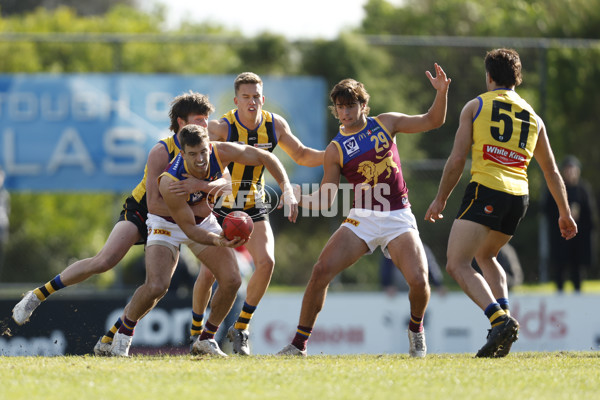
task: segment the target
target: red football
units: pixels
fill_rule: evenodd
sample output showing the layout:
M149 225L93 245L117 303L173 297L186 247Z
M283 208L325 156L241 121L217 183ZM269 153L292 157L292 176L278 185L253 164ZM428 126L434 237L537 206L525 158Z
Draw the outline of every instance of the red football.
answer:
M254 225L252 220L250 216L246 213L242 211L235 211L228 214L225 218L222 225L224 236L229 240L233 240L235 236L243 238L247 240L250 236L253 230Z

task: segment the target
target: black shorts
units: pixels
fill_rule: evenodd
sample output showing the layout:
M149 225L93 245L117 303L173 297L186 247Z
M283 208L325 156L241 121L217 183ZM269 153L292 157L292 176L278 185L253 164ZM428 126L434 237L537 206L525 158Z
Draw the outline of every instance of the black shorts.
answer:
M137 202L132 196L127 197L123 205L123 209L120 214L118 221L129 221L135 224L142 238L134 244L146 244L148 233L146 223L148 211L146 200L146 195L144 195L141 202Z
M222 207L221 208L213 210L213 214L217 217L219 224L222 225L225 216L234 211L243 211L247 213L252 219L254 223L261 221L269 221L268 214L269 209L265 208L257 208L253 207L248 209L233 209Z
M458 213L456 218L476 222L492 229L512 236L515 232L520 222L525 215L529 204L529 195L518 196L491 189L476 182L471 182L467 187Z

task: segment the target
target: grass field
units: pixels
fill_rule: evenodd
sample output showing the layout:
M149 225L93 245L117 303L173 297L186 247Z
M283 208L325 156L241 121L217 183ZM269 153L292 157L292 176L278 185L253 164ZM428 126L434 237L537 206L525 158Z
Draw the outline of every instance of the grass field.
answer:
M472 354L430 355L423 359L412 359L405 355L378 355L310 356L306 359L265 356L242 358L215 359L186 356L135 356L129 359L101 358L90 356L50 357L0 357L0 399L179 399L368 399L579 399L598 398L600 387L600 352L564 352L542 353L513 353L504 359L475 359Z

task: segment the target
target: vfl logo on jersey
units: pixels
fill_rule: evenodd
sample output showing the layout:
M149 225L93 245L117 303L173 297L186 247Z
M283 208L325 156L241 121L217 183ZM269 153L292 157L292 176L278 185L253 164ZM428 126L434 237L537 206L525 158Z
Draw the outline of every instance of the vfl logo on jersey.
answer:
M483 160L490 160L494 162L508 167L525 168L526 164L527 157L521 153L501 147L492 145L484 145L483 150Z
M390 178L393 169L397 174L399 171L399 166L393 161L392 152L388 150L388 152L383 160L377 163L370 161L364 161L359 164L357 171L365 177L365 181L362 182L362 189L367 190L369 189L368 185L373 186L377 185L379 176L386 172L388 172L384 179Z
M344 149L345 149L348 156L351 156L360 151L360 149L354 137L351 138L343 142Z
M350 218L346 218L343 222L342 224L347 223L354 225L356 227L358 227L360 223L360 222Z
M256 148L263 149L269 149L273 147L272 143L258 143L254 144L255 149Z
M494 210L493 206L491 205L486 205L484 208L484 212L487 214L491 214Z
M156 235L160 235L171 236L171 232L167 230L161 229L153 229L153 234Z

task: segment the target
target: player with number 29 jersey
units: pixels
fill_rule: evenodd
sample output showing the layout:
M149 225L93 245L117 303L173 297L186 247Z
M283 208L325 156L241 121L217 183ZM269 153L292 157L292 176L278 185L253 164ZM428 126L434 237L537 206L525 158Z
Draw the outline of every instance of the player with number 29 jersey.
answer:
M380 122L377 117L366 117L366 124L359 132L351 134L344 133L341 128L332 141L340 153L340 165L342 174L354 187L354 202L353 207L381 211L390 211L410 207L407 194L408 190L401 171L401 164L394 138ZM377 184L382 188L379 192L376 188Z

